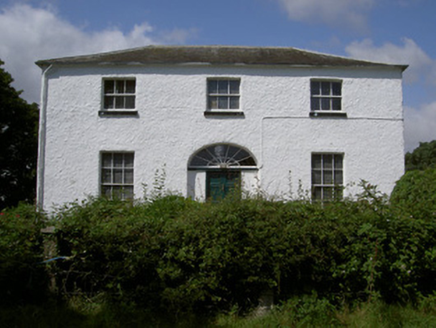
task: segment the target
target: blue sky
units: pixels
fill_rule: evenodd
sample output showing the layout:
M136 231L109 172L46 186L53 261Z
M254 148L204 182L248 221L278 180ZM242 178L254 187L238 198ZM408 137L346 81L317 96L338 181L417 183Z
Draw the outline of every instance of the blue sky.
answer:
M22 97L31 102L39 102L40 86L40 69L34 65L35 60L100 52L156 44L276 46L291 47L368 60L410 65L404 76L404 97L406 150L410 151L422 141L436 140L436 1L432 0L223 0L219 1L201 0L131 0L120 1L105 0L0 0L0 59L6 63L4 67L15 79L14 86L24 91Z

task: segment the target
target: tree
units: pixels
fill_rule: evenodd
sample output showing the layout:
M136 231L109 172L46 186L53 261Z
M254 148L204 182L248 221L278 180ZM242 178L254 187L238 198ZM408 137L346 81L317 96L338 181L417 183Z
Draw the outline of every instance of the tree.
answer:
M1 67L5 63L0 60L0 210L6 207L12 207L17 205L19 201L33 202L35 198L36 182L36 172L38 137L38 121L39 113L37 103L29 104L20 97L21 92L14 89L11 85L13 81L12 76Z
M411 153L407 153L405 157L406 171L417 170L424 170L432 167L436 167L436 140L429 142L420 142L419 146Z

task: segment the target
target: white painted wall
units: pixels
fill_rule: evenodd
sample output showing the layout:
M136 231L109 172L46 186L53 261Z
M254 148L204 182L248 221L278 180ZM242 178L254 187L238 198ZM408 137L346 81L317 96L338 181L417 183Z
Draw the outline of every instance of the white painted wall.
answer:
M142 198L142 183L153 184L156 170L166 167L166 189L201 199L205 196L205 172L188 172L187 167L190 156L204 146L215 143L230 143L240 145L252 153L258 164L258 172L244 172L244 186L254 189L259 187L270 195L288 195L291 190L296 194L299 181L306 190L311 188L311 152L339 152L344 154L345 183L349 184L364 179L379 186L380 191L389 193L404 171L404 157L401 70L393 67L373 69L363 68L302 68L263 66L250 67L241 65L225 66L199 65L147 66L135 65L127 66L102 65L97 67L52 67L47 75L45 163L40 183L41 190L40 199L46 209L90 195L99 195L99 163L101 151L135 151L135 196ZM209 77L236 77L241 79L241 106L245 117L204 117L207 97L206 81ZM102 109L102 80L106 77L136 77L136 106L140 117L99 117L98 111ZM342 80L343 107L348 118L310 118L310 78L332 78ZM355 194L356 187L347 189L348 194Z

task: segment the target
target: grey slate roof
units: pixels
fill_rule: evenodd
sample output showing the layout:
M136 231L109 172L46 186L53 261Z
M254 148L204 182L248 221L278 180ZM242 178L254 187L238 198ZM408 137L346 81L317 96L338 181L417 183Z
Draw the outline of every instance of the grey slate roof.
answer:
M147 46L145 47L88 55L41 60L36 62L38 66L43 67L54 64L66 65L87 64L91 65L106 64L170 64L193 63L228 64L269 65L305 66L368 67L395 67L403 70L407 68L407 65L396 65L372 62L318 53L287 47L256 47L234 46Z

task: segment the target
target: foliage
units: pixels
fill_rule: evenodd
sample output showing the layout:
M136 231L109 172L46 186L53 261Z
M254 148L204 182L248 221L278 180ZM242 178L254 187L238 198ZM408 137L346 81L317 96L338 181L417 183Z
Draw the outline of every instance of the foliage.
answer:
M175 195L157 196L141 202L126 202L101 198L93 198L58 209L54 215L59 255L67 258L41 265L41 236L39 230L45 219L30 206L22 206L4 213L1 223L1 281L4 293L22 295L24 290L44 290L34 281L45 282L42 268L47 267L56 275L59 294L70 303L78 296L117 308L140 309L165 317L167 323L178 322L192 314L196 320L230 310L237 316L251 312L258 304L263 294L272 293L280 311L293 314L287 322L291 326L298 322L308 327L322 321L326 325L336 325L336 309L346 306L352 307L363 302L390 304L423 304L421 299L434 300L435 291L434 280L436 269L436 219L419 214L419 205L412 209L400 203L390 202L371 185L363 184L363 191L356 201L348 200L323 204L306 201L287 202L235 197L216 203L201 203ZM434 309L433 302L428 301L423 310Z
M146 309L123 305L114 306L97 300L86 298L75 298L66 304L49 303L42 305L28 305L11 308L0 308L0 327L29 328L27 327L46 328L58 327L67 328L118 328L122 327L139 328L145 327L176 328L192 327L253 328L304 327L363 327L386 328L397 327L424 328L436 326L436 303L434 297L423 298L417 306L407 305L403 306L388 304L379 301L360 303L351 308L347 307L335 306L325 299L311 295L303 297L293 297L285 302L276 306L270 313L260 317L251 315L247 316L239 316L236 311L222 313L215 317L200 321L194 317L184 317L174 322L169 321L167 317L161 316Z
M419 146L411 153L407 153L405 157L406 171L417 170L424 170L428 168L436 168L436 140L429 142L420 142Z
M35 198L36 174L38 121L38 108L35 103L29 104L19 96L21 92L15 90L11 85L13 80L10 74L0 67L0 210L8 207L12 207L17 205L19 201L33 202ZM0 59L0 66L4 64Z
M430 220L434 220L436 217L436 168L428 168L422 171L416 170L407 172L396 184L391 196L391 201L393 205L402 211L406 212L413 217L417 219Z
M44 216L36 211L32 205L21 204L17 207L0 213L0 305L15 305L21 303L35 302L44 299L48 284L44 266L40 263L43 259L43 250L41 229L44 225Z
M436 268L436 245L433 237L436 233L436 221L414 219L388 204L386 197L379 194L374 186L364 185L364 191L358 201L348 201L326 204L315 204L305 201L283 202L260 199L226 199L218 203L199 203L177 196L167 196L139 204L133 204L114 200L94 199L59 210L57 216L60 253L70 259L57 265L61 291L67 294L79 290L90 295L104 293L111 302L131 303L161 311L169 311L177 316L183 313L212 313L237 307L244 312L256 306L263 292L272 290L276 301L286 300L296 295L309 295L313 292L335 304L350 303L380 298L386 302L415 302L420 296L432 293L435 289L432 283Z

